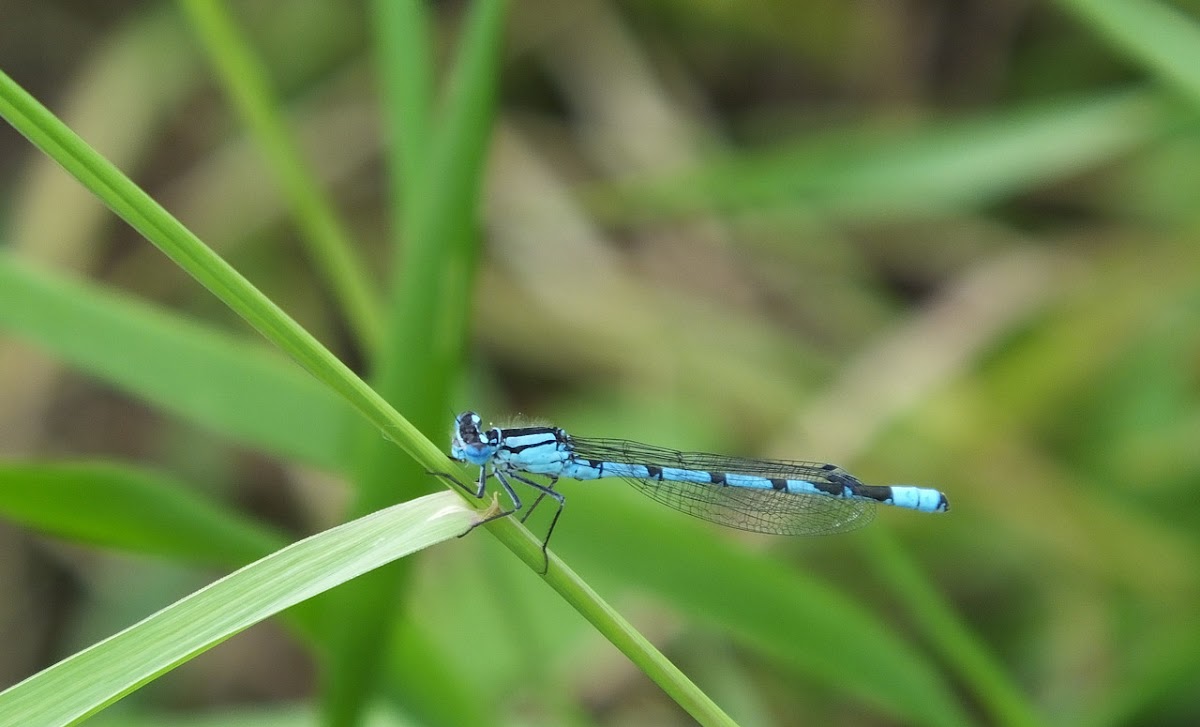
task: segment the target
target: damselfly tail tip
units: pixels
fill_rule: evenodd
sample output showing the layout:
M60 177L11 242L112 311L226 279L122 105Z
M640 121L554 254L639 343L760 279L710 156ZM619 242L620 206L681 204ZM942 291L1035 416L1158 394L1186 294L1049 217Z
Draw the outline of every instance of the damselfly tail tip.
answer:
M935 512L948 512L950 508L948 501L945 495L939 492L939 499L937 504L935 508Z

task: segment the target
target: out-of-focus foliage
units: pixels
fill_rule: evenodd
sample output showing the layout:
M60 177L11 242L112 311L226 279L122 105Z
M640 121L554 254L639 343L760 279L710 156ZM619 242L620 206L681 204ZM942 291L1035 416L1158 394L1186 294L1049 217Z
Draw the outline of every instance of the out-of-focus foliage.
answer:
M235 35L203 14L217 6L40 4L2 15L0 65L336 353L379 385L437 443L456 410L553 422L575 432L732 453L837 461L868 481L924 483L946 491L954 509L945 517L883 511L869 532L823 539L755 538L690 521L612 483L562 483L568 502L553 548L741 724L1196 724L1200 715L1200 315L1200 5L1077 0L1059 3L607 2L511 1L497 55L480 4L302 2L228 4ZM228 311L5 125L0 134L0 487L0 687L5 687L178 599L224 568L388 500L390 469L348 407L254 339ZM309 605L302 646L280 631L250 630L104 712L112 724L194 724L202 712L225 724L305 724L365 713L381 724L688 724L683 712L507 552L481 533L422 554L413 569ZM422 469L408 461L394 476L394 500L411 497ZM488 149L480 192L472 186L483 141ZM323 706L272 710L282 700Z

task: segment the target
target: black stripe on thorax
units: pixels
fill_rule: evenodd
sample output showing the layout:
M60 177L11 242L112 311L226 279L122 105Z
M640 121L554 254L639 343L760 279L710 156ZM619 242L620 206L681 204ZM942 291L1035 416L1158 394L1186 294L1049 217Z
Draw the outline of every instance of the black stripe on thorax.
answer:
M515 454L530 448L543 446L550 442L557 442L561 443L560 430L552 427L525 427L523 428L510 428L500 430L501 441L505 441L511 437L523 437L539 435L549 435L542 439L533 441L529 443L515 446L503 445L501 449Z
M502 437L517 436L525 436L539 434L548 434L557 437L557 429L553 427L524 427L522 428L505 428L500 430Z

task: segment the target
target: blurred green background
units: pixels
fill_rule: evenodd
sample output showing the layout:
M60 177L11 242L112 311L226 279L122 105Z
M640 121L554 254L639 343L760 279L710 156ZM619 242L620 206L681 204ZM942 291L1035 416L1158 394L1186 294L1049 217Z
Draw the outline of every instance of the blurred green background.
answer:
M471 406L492 422L548 421L583 435L626 437L679 448L838 462L868 482L925 484L946 491L954 509L945 517L882 510L870 530L831 538L768 538L710 527L659 507L617 482L563 484L568 502L553 548L742 725L1018 724L1183 725L1200 724L1200 203L1200 3L1064 2L513 1L498 12L503 33L475 114L486 164L437 218L460 256L440 271L425 340L393 338L392 368L374 369L371 314L357 316L304 244L334 218L362 265L350 276L369 290L417 289L421 262L390 249L437 226L407 209L454 151L409 176L422 144L388 144L409 106L381 103L409 51L428 65L432 97L453 108L456 60L471 43L475 2L428 5L427 48L381 43L388 3L249 2L227 8L252 63L231 66L195 3L0 3L0 66L355 369L376 378L398 409L442 445L454 413ZM342 405L271 352L245 325L7 125L0 128L0 502L0 688L8 686L185 595L254 556L212 538L209 563L122 535L123 522L159 514L85 508L74 523L3 495L11 483L97 461L154 475L146 487L193 491L280 544L439 485L416 468L386 470L352 443ZM373 596L334 591L325 602L353 634L328 650L305 645L275 622L253 628L126 698L96 723L282 725L357 722L361 705L378 724L688 725L688 716L489 535L479 532L422 553ZM312 186L288 188L285 155L265 144L237 75L278 111ZM297 408L263 424L259 409L294 397ZM17 293L14 260L37 271ZM420 309L399 292L391 311Z

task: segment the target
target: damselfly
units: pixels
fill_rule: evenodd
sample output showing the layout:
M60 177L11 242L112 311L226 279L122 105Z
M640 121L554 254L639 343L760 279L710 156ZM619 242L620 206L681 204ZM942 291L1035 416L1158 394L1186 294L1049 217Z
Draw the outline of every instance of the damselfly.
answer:
M702 453L688 453L626 440L576 437L557 427L482 428L481 418L470 410L455 417L450 456L480 467L476 490L446 476L476 498L483 498L488 478L494 476L514 505L500 516L523 510L522 502L512 484L515 480L540 492L537 499L522 516L522 523L547 496L558 503L541 547L548 567L547 546L566 500L554 487L560 478L583 480L620 477L656 501L694 516L735 528L769 534L802 535L832 534L860 528L872 520L877 503L925 512L945 512L950 508L944 494L934 489L900 485L886 486L867 485L838 466L814 462L754 459ZM547 477L546 485L530 479L529 475Z

